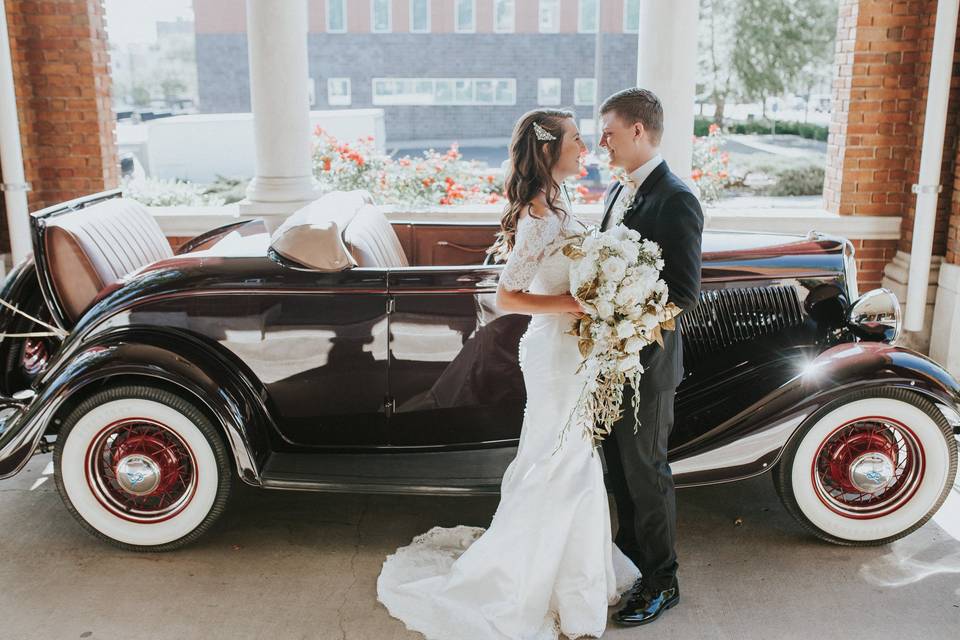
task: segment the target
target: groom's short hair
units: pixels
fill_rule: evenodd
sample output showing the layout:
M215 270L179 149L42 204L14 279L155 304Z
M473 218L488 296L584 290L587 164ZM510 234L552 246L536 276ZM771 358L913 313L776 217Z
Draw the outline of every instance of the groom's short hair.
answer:
M651 143L659 146L663 131L663 112L662 105L659 99L652 91L638 87L633 87L618 92L610 96L601 104L600 111L601 116L612 111L624 122L631 125L635 122L641 122L646 130L650 132Z

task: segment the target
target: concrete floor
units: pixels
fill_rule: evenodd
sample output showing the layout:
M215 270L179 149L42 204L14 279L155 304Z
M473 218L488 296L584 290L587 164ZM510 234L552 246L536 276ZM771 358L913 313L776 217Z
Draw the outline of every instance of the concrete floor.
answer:
M35 457L23 473L0 484L0 639L230 638L381 640L422 638L391 617L375 598L375 583L384 556L434 525L487 525L498 499L335 495L259 491L241 486L228 513L202 541L181 552L155 555L122 553L89 537L65 511L56 492L47 455ZM640 629L622 629L610 624L604 638L849 638L956 638L960 632L960 543L933 521L899 543L879 548L847 548L820 543L803 532L781 508L767 476L731 485L683 490L678 494L680 577L684 601L655 624Z

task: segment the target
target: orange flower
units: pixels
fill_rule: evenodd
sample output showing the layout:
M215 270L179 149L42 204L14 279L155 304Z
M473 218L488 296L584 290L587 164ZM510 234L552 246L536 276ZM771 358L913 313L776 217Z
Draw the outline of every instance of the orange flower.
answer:
M498 194L494 193L495 194L490 194L490 195L487 199L487 203L490 204L494 204L500 201L500 197Z
M487 175L486 178L487 182L491 184L493 183L495 178L494 177L493 175Z
M580 178L584 177L588 174L588 170L584 167L581 167L581 169L579 175Z
M725 152L721 154L721 161L726 165L729 161L729 153Z
M702 177L702 173L700 169L694 169L692 172L691 176L693 180L697 181Z
M728 176L728 174L726 170L722 170L717 173L718 177L722 179L726 179Z
M411 162L410 159L405 157L398 160L398 164L402 167L406 167L410 166Z
M329 171L331 170L332 162L330 158L328 157L323 157L322 160L323 166L323 170L325 171Z
M434 182L433 178L426 178L422 180L422 184L426 187L430 187L433 183Z
M712 123L709 125L708 132L711 134L717 133L720 129L719 125L716 124L716 123Z

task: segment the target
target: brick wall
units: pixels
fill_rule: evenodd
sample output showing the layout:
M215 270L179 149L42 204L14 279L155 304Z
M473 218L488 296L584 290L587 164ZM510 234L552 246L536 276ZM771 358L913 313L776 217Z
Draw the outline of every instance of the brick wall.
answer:
M950 214L947 232L945 261L952 264L960 265L960 189L954 189L950 201ZM960 145L958 145L954 162L954 185L960 185Z
M101 0L7 0L5 4L10 37L14 78L26 179L33 186L27 197L31 210L117 186L119 177L114 118L111 111L108 51Z
M833 110L830 128L824 196L824 207L842 215L902 215L900 241L865 240L858 249L858 265L863 283L881 281L883 266L898 250L910 252L915 214L915 198L910 188L918 179L936 7L936 0L886 1L870 0L840 0L836 50L837 71L833 88ZM960 77L955 72L949 107L941 179L943 194L939 202L933 249L935 256L946 253L957 151L958 115L960 108Z

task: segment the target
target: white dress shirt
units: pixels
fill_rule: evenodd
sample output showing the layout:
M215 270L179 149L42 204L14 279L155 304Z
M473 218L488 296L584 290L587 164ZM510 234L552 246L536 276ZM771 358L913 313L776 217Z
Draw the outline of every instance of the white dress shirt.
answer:
M632 202L638 188L649 176L652 172L663 160L661 154L657 153L649 160L637 168L629 174L629 179L621 190L613 206L610 219L608 224L608 228L620 223L626 210Z

